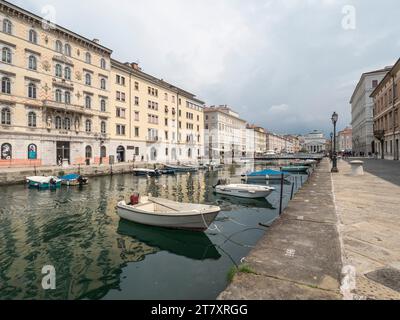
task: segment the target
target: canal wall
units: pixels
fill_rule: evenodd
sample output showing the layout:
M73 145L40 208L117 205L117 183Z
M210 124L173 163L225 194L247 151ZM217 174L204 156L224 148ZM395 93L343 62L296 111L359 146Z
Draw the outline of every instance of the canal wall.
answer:
M113 175L132 173L135 168L154 168L154 164L143 163L135 162L136 163L122 163L111 165L77 165L65 167L56 166L50 167L13 168L0 168L0 186L3 185L22 184L26 182L26 177L33 176L57 176L77 173L89 177Z
M279 219L276 220L265 235L247 257L243 259L243 264L247 266L246 273L238 272L229 286L219 295L218 300L308 300L313 299L317 300L342 299L340 291L342 260L341 245L338 230L338 220L334 200L331 175L329 165L329 160L323 159L310 178L290 203Z

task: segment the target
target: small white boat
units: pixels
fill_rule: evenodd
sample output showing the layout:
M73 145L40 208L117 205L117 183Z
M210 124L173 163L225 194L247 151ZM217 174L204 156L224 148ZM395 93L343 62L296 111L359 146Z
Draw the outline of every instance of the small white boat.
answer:
M183 229L199 231L207 230L220 211L220 207L207 205L197 204L181 203L160 198L148 197L141 197L137 204L128 204L124 201L119 202L117 206L117 214L123 219L142 224L161 227L177 229Z
M275 188L267 186L256 185L244 184L229 184L227 185L219 185L215 186L215 192L219 194L229 195L232 196L246 198L265 198L269 196L275 189Z
M60 187L61 185L61 179L58 178L53 176L47 176L49 177L43 176L33 176L31 177L27 177L26 179L27 183L30 188L47 189L56 189Z

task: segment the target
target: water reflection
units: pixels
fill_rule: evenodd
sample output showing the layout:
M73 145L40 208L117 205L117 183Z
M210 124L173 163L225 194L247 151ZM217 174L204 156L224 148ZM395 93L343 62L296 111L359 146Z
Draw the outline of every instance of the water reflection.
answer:
M118 233L122 235L129 236L154 248L172 253L176 255L183 256L194 260L219 259L221 256L209 238L205 233L185 231L181 230L171 230L146 226L133 223L128 221L120 220L118 228Z

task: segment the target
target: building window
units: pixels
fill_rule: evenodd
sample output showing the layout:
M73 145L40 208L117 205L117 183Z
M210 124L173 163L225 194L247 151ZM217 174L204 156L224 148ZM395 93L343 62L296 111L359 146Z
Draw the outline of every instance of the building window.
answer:
M85 155L86 159L88 159L92 158L92 147L90 146L86 146L85 151Z
M85 78L85 84L90 86L91 84L91 75L88 73L86 73Z
M373 80L372 83L372 87L375 88L378 86L378 80Z
M116 117L121 118L125 118L125 109L123 108L117 108L116 111Z
M8 34L12 34L12 24L10 20L6 19L4 19L3 22L3 32Z
M10 78L6 77L3 77L1 81L1 92L7 94L11 94L11 83Z
M65 94L65 103L67 104L71 104L71 95L69 91L66 91Z
M62 128L62 123L60 115L59 117L58 115L55 119L55 128L59 130L63 129Z
M135 121L140 121L139 118L139 112L137 111L136 110L134 114L135 116Z
M126 135L125 134L125 125L116 125L116 134L122 136Z
M86 132L91 132L92 130L92 124L90 120L86 120L85 124L85 128Z
M3 108L1 111L1 124L4 125L11 125L11 112L9 108Z
M37 44L37 32L35 30L31 29L29 32L29 41L32 43Z
M28 66L29 69L33 70L37 70L37 60L35 56L31 55L28 60L29 61Z
M65 44L64 48L65 54L65 55L70 57L71 55L71 50L72 52L71 47L69 44Z
M34 99L38 98L37 97L37 92L36 85L32 83L31 82L28 86L28 97Z
M59 89L58 88L55 92L55 98L56 102L57 102L61 103L62 101L62 91Z
M87 109L91 109L91 98L90 96L86 96L85 99L85 108Z
M56 43L56 52L61 53L63 52L63 46L61 41L57 40Z
M62 66L60 64L56 64L55 69L55 76L61 78L62 76Z
M106 69L106 60L103 58L102 57L100 64L100 65L102 69Z
M71 71L70 67L65 67L64 70L64 78L67 80L71 80Z
M101 79L101 89L106 90L106 80L105 79Z
M135 132L134 130L135 136L135 137L139 137L139 127L135 127Z
M85 59L86 63L91 64L91 56L89 52L87 52L85 56Z
M36 114L33 112L29 112L28 115L28 126L31 127L35 127L37 126L36 119Z
M139 97L135 97L135 105L138 106L139 106Z
M68 130L67 131L71 129L71 122L70 118L65 118L64 121L64 130ZM61 127L61 124L60 125Z
M101 132L102 134L106 134L106 122L105 121L101 121Z
M11 64L12 62L12 56L11 51L8 47L4 47L2 50L2 62Z
M100 104L101 107L100 108L101 112L106 112L106 103L105 99L101 99Z
M1 159L4 160L11 160L12 158L12 148L11 144L7 143L5 143L1 145Z
M139 90L139 83L137 82L135 82L134 85L135 90Z

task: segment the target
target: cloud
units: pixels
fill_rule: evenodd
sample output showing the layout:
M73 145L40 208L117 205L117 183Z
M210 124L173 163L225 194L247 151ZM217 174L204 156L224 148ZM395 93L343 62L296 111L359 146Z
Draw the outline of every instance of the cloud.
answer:
M44 5L53 5L57 11L57 22L87 37L101 39L101 43L113 49L115 58L124 62L139 60L144 70L193 92L209 105L229 104L246 119L276 132L295 132L304 133L318 128L330 133L330 114L336 110L341 116L340 127L344 127L351 122L349 100L362 72L392 64L398 57L400 26L397 22L400 3L396 0L378 1L344 0L217 0L167 0L140 1L118 0L111 3L105 0L66 1L60 0L16 0L16 4L39 13ZM356 10L357 21L355 30L343 30L342 25L344 5L353 5Z

